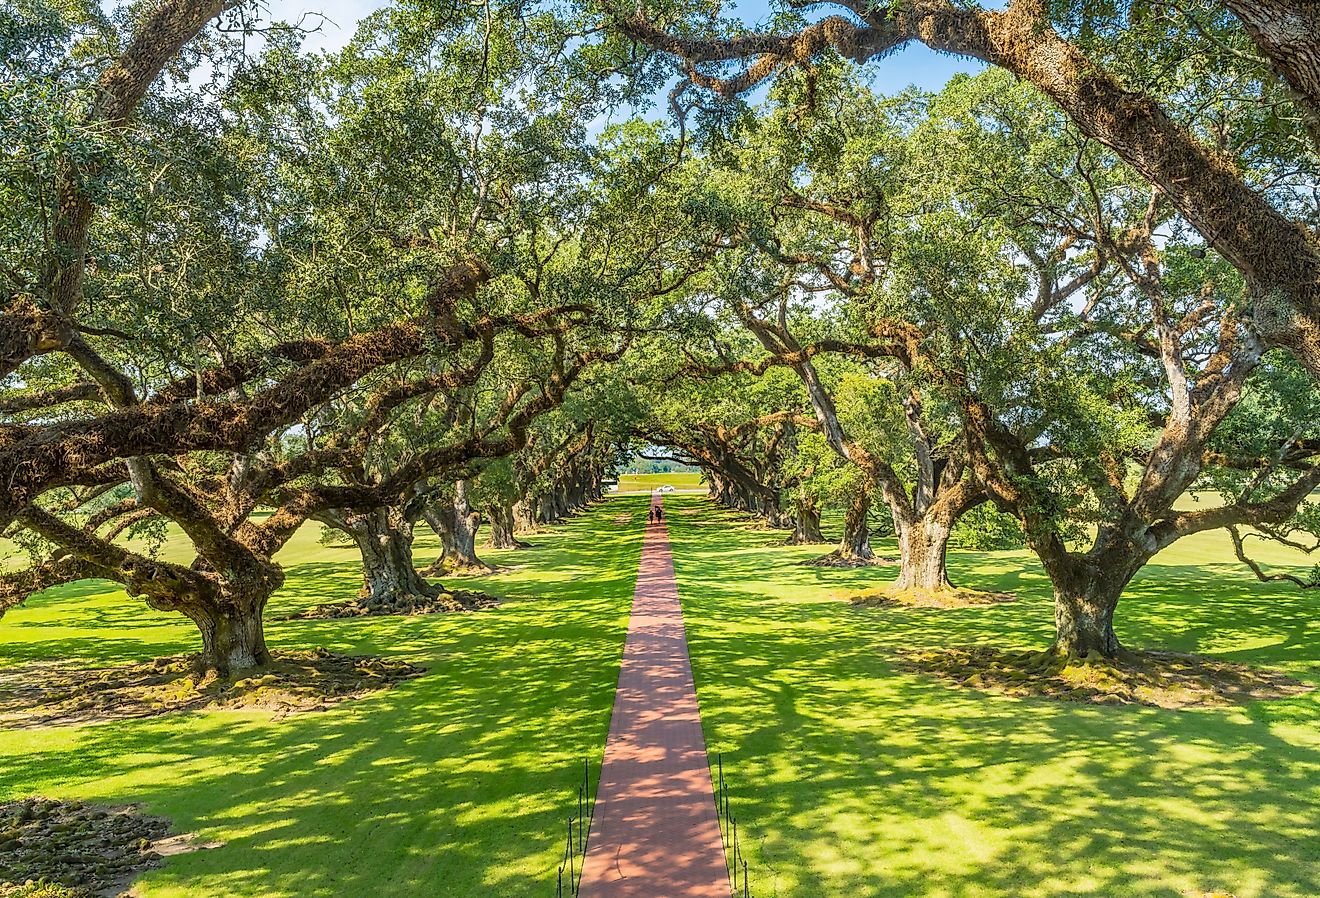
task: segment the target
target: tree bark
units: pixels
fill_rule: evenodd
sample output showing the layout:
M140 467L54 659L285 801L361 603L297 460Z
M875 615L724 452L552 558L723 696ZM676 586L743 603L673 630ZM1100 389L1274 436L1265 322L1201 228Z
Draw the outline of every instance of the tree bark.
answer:
M1320 6L1312 0L1225 0L1225 4L1241 21L1254 40L1258 49L1288 86L1314 140L1320 146Z
M400 510L393 508L379 508L359 513L331 511L317 516L319 520L348 534L360 551L365 576L358 600L367 607L386 607L410 604L418 599L435 598L441 591L425 580L416 570L413 554L414 525Z
M188 605L180 608L197 626L202 636L203 649L197 664L197 671L201 676L214 673L223 678L228 678L241 671L270 664L271 657L264 640L264 599L256 602L227 603L223 604L200 603Z
M1142 536L1143 525L1135 520L1129 523L1138 529L1125 529L1121 526L1101 526L1092 549L1084 555L1071 555L1058 537L1041 540L1037 552L1053 584L1055 601L1056 637L1052 648L1055 653L1080 656L1089 654L1112 658L1119 654L1121 647L1113 629L1113 620L1121 595L1132 578L1159 549L1155 542Z
M490 537L486 545L493 549L513 549L526 548L527 544L517 539L515 532L517 528L513 505L501 503L493 503L486 508L486 514L490 523Z
M537 532L538 524L534 510L539 504L539 498L530 496L515 503L512 507L515 532Z
M784 512L777 505L766 501L758 500L751 510L764 518L769 527L776 529L796 530L795 518Z
M791 545L807 545L827 542L821 530L819 508L813 504L799 503L796 511L792 516L792 526L793 532L787 542Z
M870 507L870 494L864 490L859 490L849 503L844 515L843 534L836 554L842 559L869 561L875 557L870 542L870 531L868 519Z
M1113 628L1113 618L1127 578L1093 576L1079 581L1056 584L1054 592L1056 625L1056 636L1053 649L1057 653L1071 655L1098 655L1114 659L1122 649Z
M893 588L900 590L918 590L935 592L954 588L948 579L946 562L948 542L952 531L952 523L928 515L911 523L896 521L900 547L900 574Z
M476 551L476 537L481 521L481 515L471 508L468 498L466 481L457 481L452 499L431 504L424 512L425 518L441 539L442 549L440 557L427 569L428 573L459 570L490 570L490 566L479 558Z

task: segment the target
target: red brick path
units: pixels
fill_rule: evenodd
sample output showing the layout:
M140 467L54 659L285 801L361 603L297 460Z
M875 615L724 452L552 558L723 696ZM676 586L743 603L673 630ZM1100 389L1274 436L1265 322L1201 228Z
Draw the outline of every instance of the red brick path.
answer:
M663 523L647 525L635 595L590 834L580 893L583 898L730 898L730 887L666 527Z

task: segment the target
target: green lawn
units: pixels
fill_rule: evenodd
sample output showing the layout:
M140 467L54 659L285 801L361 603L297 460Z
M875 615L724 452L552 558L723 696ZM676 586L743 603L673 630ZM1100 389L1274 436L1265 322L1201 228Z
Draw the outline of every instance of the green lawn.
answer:
M962 584L1018 592L1019 603L959 611L856 610L833 596L894 576L892 570L846 571L796 566L822 549L770 547L774 534L728 526L734 517L695 497L674 497L668 514L704 724L711 752L722 751L757 896L897 896L931 898L1042 898L1046 896L1180 896L1222 889L1243 898L1316 898L1320 886L1320 694L1231 710L1169 711L1014 699L954 688L894 670L887 661L896 646L983 642L1029 648L1047 645L1053 627L1048 583L1026 552L953 553L952 576ZM1177 545L1151 565L1120 606L1119 636L1134 646L1160 646L1283 667L1303 678L1320 682L1320 597L1258 584L1232 562L1225 539L1206 536Z
M1320 695L1227 710L1178 712L1013 699L954 689L890 667L895 647L988 641L1026 648L1046 645L1053 621L1047 584L1028 553L953 553L952 573L963 584L1017 591L1017 604L958 611L855 610L835 596L893 577L893 569L842 571L794 564L825 549L772 546L783 534L753 528L695 496L672 496L666 501L706 732L712 754L722 750L758 898L1161 896L1222 889L1243 898L1316 898L1320 889ZM271 645L378 652L431 666L427 676L332 711L273 721L265 714L206 713L72 728L0 732L0 799L30 794L138 803L225 847L174 858L140 884L145 896L549 896L582 754L600 762L638 555L643 496L614 498L572 522L532 538L538 548L489 557L520 568L473 584L511 598L497 611L471 615L270 624ZM1120 608L1119 633L1131 645L1164 646L1275 666L1320 681L1320 598L1254 583L1231 561L1224 539L1210 535L1179 544L1149 567ZM191 649L195 634L175 617L153 613L104 584L86 584L40 597L0 621L0 663L67 656L114 663ZM355 594L359 579L353 550L322 548L310 527L285 550L289 584L276 598L275 612ZM428 562L435 545L423 541L417 561ZM614 521L632 511L634 527Z
M696 489L705 487L699 472L686 473L680 472L673 473L645 474L625 474L619 475L619 492L650 491L664 485L670 485L677 489Z
M478 614L269 624L271 647L315 645L398 656L431 667L426 675L387 692L325 712L272 721L267 714L219 712L59 729L0 732L0 800L33 794L138 803L225 847L177 857L141 881L142 896L512 896L552 896L565 819L575 805L581 760L588 752L596 765L605 737L640 548L641 528L612 525L621 510L643 516L644 497L615 499L565 526L531 538L537 548L515 553L489 553L492 560L525 567L472 584L510 598L500 609ZM196 635L179 617L154 613L105 584L89 583L37 598L0 620L0 663L69 656L110 663L193 649ZM316 528L306 528L283 554L289 584L273 602L273 613L355 594L360 578L354 551L318 547Z

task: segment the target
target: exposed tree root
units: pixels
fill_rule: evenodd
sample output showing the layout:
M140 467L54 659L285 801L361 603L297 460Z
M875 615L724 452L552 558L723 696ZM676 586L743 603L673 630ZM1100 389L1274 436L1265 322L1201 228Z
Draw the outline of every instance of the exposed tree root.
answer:
M440 576L447 577L457 576L462 577L476 577L487 576L508 571L507 567L491 565L484 562L480 562L476 564L450 565L433 565L423 572L423 576L432 577Z
M177 711L221 708L270 710L278 715L324 709L339 702L369 694L421 675L426 669L399 660L368 656L350 656L319 650L276 652L272 664L255 670L238 672L229 680L211 675L200 679L195 673L196 655L160 658L150 662L105 668L85 669L66 663L42 662L0 669L0 723L16 727L65 725L154 716Z
M1015 595L1008 593L1000 593L958 588L936 590L887 588L882 590L862 593L851 597L850 601L856 607L879 608L955 609L961 608L982 607L1015 601Z
M458 589L433 595L417 594L398 597L394 601L383 603L366 603L359 599L320 604L298 613L276 619L290 620L338 619L371 616L403 616L485 610L500 604L499 598L483 592Z
M950 683L1011 695L1103 704L1136 704L1171 709L1227 706L1305 694L1315 688L1276 671L1188 654L1168 652L1124 652L1116 659L1091 656L1071 656L1050 651L1013 652L987 646L900 650L902 669L932 674Z
M442 561L436 561L420 572L422 576L428 578L451 576L457 576L472 577L489 575L501 572L506 569L487 564L483 561L470 564L453 564Z
M170 837L170 822L162 818L139 814L135 807L109 807L80 802L30 798L0 804L0 898L90 898L120 894L140 872L159 866L162 856L205 847L184 836Z
M830 553L800 562L801 566L827 567L841 569L851 569L875 566L891 566L899 563L898 559L875 556L864 558L854 555L845 556L836 549Z
M493 541L489 540L482 545L484 549L496 551L510 551L526 549L532 547L532 545L516 537L510 537L508 544L497 544Z

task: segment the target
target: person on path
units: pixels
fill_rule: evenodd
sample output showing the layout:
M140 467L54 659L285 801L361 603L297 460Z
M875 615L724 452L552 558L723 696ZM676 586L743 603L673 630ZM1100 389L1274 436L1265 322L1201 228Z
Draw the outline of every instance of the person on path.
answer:
M648 522L653 524L656 520L655 513L655 506L651 506L648 510Z
M654 508L655 516L656 523L663 522L664 516L663 509L662 505L657 504Z

